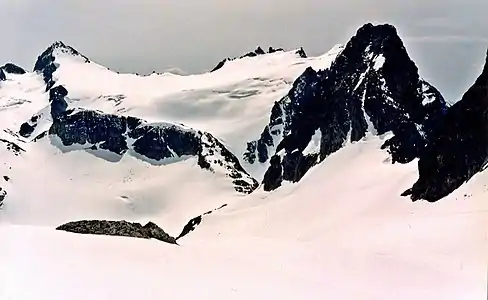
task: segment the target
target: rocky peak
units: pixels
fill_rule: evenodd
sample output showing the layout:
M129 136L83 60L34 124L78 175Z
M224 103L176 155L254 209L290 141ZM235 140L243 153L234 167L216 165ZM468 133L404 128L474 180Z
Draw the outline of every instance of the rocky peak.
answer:
M437 124L437 120L444 114L447 108L445 101L437 90L419 77L417 68L409 57L403 44L394 27L390 25L379 25L365 24L337 56L329 69L317 71L309 67L296 81L287 96L275 103L271 113L270 121L257 141L250 142L244 157L249 163L270 163L269 159L274 157L264 177L264 187L269 190L277 188L282 180L298 182L310 168L344 146L345 143L358 141L365 137L367 133L376 134L393 133L393 137L385 142L383 148L388 150L392 157L393 162L407 163L420 155Z
M412 187L402 195L409 196L414 200L424 199L430 201L436 201L448 195L479 172L485 169L488 163L488 52L486 62L482 73L474 84L464 95L461 100L453 105L439 123L438 129L428 143L424 152L420 157L418 165L419 173L419 179Z
M57 56L62 55L69 55L80 59L86 63L90 62L90 60L75 49L70 46L66 45L60 41L56 41L43 52L38 58L35 64L34 69L35 72L43 73L43 77L46 84L46 91L53 87L55 83L53 77L53 73L57 70L58 66L55 62Z

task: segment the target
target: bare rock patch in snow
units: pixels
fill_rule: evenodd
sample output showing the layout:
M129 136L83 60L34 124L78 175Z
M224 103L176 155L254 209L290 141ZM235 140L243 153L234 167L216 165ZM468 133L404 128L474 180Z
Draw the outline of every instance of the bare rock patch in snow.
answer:
M176 239L168 234L162 229L154 223L150 222L143 226L139 223L135 223L124 221L115 221L93 220L87 220L83 221L79 221L67 223L56 228L58 230L74 233L83 234L118 236L130 237L148 239L155 239L172 244L176 244Z

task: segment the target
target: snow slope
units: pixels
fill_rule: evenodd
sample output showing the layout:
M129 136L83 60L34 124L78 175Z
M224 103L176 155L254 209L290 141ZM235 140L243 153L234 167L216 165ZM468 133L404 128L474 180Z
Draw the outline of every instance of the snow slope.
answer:
M259 190L247 196L239 194L219 177L198 167L196 157L158 166L132 156L123 156L117 163L88 151L63 151L48 137L35 142L17 135L20 125L41 112L42 130L50 126L48 97L41 74L27 73L23 75L8 75L7 81L0 83L0 126L4 137L26 150L19 155L0 147L0 176L9 176L0 185L9 193L0 215L0 299L163 299L325 299L486 299L488 252L488 173L482 173L438 203L413 202L399 195L414 183L417 177L416 161L405 165L391 165L388 153L380 148L386 136L373 136L370 132L358 142L350 143L310 170L298 184L287 183L272 194ZM302 59L293 50L230 61L215 72L196 75L155 74L148 76L115 73L102 66L62 51L57 54L53 79L68 90L68 103L71 108L83 108L143 118L149 122L172 122L208 132L221 139L237 157L242 157L247 142L257 137L269 120L269 113L275 102L287 94L294 80L309 66L319 69L328 67L343 47L337 46L323 56ZM229 206L205 216L195 231L179 240L180 247L151 240L97 236L85 236L56 231L55 227L69 221L85 219L127 220L141 222L153 221L175 237L190 219L224 204Z
M0 240L9 242L1 248L0 297L7 299L158 299L169 297L180 299L198 298L203 299L323 299L324 295L337 299L486 299L486 264L488 260L488 231L487 174L481 174L460 190L435 205L424 202L413 203L397 194L415 180L416 171L413 164L393 167L384 161L388 155L379 149L380 141L373 137L344 148L307 174L306 179L295 185L289 185L272 194L256 193L216 214L208 216L196 231L182 240L180 247L155 242L123 238L80 236L55 231L50 227L0 226Z

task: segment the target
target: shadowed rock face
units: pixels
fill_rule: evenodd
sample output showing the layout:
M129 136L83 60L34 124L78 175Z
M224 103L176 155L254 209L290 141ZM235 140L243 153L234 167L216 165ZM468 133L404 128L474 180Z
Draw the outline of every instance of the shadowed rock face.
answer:
M287 96L275 103L271 113L270 121L258 140L248 143L248 149L243 158L250 163L267 163L272 156L274 160L265 176L263 182L266 190L272 190L280 186L282 180L295 182L300 180L309 169L336 151L342 148L345 143L358 141L365 137L367 132L380 135L391 131L395 135L382 146L391 154L393 162L407 163L420 156L439 121L447 109L445 101L437 90L419 77L417 68L408 55L405 48L394 27L389 25L374 26L368 23L360 29L339 54L329 69L318 71L309 68L296 80ZM313 139L318 139L317 146L310 148Z
M6 76L4 71L2 71L4 70L0 68L0 81L4 81L6 80Z
M419 173L419 178L412 188L406 191L404 195L410 195L413 200L424 199L430 201L437 201L451 193L477 173L483 170L488 162L488 52L484 70L474 84L464 95L462 99L450 108L440 124L438 130L427 146L418 163Z
M139 223L132 223L125 221L112 221L91 220L87 221L79 221L67 223L56 228L58 230L74 233L83 234L117 236L151 239L155 239L172 244L177 244L176 239L168 234L162 229L154 223L150 222L143 226Z

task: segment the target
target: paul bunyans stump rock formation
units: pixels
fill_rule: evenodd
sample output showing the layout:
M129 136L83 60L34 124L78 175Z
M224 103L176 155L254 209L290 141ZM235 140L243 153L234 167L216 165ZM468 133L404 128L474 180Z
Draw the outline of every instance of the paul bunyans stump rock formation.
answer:
M114 236L119 236L139 238L150 239L155 239L172 244L176 244L176 239L168 234L162 229L154 223L150 222L143 226L139 223L133 223L125 221L115 221L93 220L88 220L86 221L79 221L67 223L56 228L58 230L81 234L103 235Z

